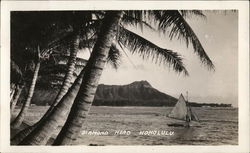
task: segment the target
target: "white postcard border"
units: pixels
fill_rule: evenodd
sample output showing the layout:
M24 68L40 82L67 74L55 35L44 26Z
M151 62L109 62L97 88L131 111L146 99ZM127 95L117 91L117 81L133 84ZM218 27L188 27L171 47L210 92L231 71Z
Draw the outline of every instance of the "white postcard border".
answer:
M2 152L89 152L87 153L96 152L108 153L113 152L155 152L160 153L169 151L173 152L212 153L220 153L225 152L229 153L244 152L249 152L249 83L249 7L249 3L246 1L181 1L2 1L1 4L1 103L0 107L1 111L1 130L0 139ZM239 10L239 27L238 34L239 48L238 50L239 54L238 58L238 93L239 101L238 105L239 109L239 145L212 146L188 146L184 145L164 146L87 146L63 146L57 147L53 146L10 146L10 124L9 95L8 93L10 77L9 79L10 69L10 11L33 10L118 10L120 9L197 9L215 10L230 9L234 9Z

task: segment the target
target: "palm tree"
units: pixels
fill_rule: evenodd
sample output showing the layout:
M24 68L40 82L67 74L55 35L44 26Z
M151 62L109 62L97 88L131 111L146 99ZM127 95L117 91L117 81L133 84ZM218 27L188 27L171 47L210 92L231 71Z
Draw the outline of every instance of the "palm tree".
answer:
M59 86L63 83L63 78L58 76L63 73L67 73L66 68L65 70L66 65L62 64L57 64L57 67L56 65L47 63L43 65L52 65L50 66L46 66L43 68L41 68L41 73L39 74L43 76L39 79L43 82L38 81L38 85L43 87L44 88L50 88L50 86ZM43 122L46 121L49 115L46 115L49 110L52 111L51 106L48 111L45 114L38 122L33 125L28 127L21 131L11 139L11 145L15 145L19 143L31 132ZM116 69L118 68L120 59L120 54L115 46L112 46L109 52L108 59L108 63ZM85 66L87 62L86 60L79 58L77 58L76 70L78 71L83 69ZM66 62L65 59L69 57L67 56L57 55L55 60L60 61L64 63ZM66 120L66 114L64 118L60 119L62 120ZM73 76L77 77L76 71ZM68 103L67 106L73 105ZM79 79L77 83L80 83ZM48 75L48 73L50 74L52 75ZM56 74L51 74L54 73ZM74 91L76 90L71 90Z
M53 28L48 28L48 27L47 23L43 22L45 17L39 18L39 22L36 22L37 18L33 15L29 15L32 13L27 13L26 11L21 13L13 12L11 14L11 31L12 29L11 36L11 62L16 64L11 64L12 66L12 70L17 70L17 68L20 75L16 73L11 72L11 78L14 78L15 82L19 83L21 85L25 83L25 82L29 77L28 73L29 69L28 67L34 63L34 59L37 58L33 56L34 52L32 48L36 48L39 43L41 51L45 46L46 42L48 38L47 34L43 31L47 31L47 33L51 33ZM13 109L15 105L15 101L17 101L19 93L21 89L22 88L16 88L18 89L15 95L15 99L12 99L11 103ZM11 84L13 84L13 81L11 81Z
M55 99L51 106L44 115L39 122L38 122L32 126L29 127L25 129L26 132L24 133L28 134L27 130L28 131L30 131L39 125L39 123L45 120L50 113L52 109L53 110L56 105L60 100L65 93L66 93L68 89L71 84L71 82L73 75L75 67L76 61L76 56L77 52L79 49L79 39L77 35L74 35L73 41L74 42L70 44L70 54L68 62L68 66L65 77L64 78L64 82L63 80L62 86ZM15 137L19 139L13 141L12 143L17 142L25 136L21 133L20 134L18 137ZM63 49L66 49L67 45L65 45L65 43ZM69 40L70 42L73 40ZM61 51L60 54L62 54Z
M52 65L51 64L48 63L43 65L50 65L50 66L46 66L40 71L42 71L40 75L44 76L43 77L39 79L43 82L37 82L43 86L45 85L46 86L51 85L51 81L53 82L51 79L55 78L54 82L57 82L58 85L58 81L61 82L62 78L58 75L61 73L69 73L67 69L67 71L64 70L66 66L63 65L65 64L56 64L59 66L55 66L53 63ZM25 137L34 129L40 125L41 123L46 121L49 115L56 105L54 101L48 110L45 114L38 122L33 125L26 128L20 132L11 139L11 143L12 145L17 144ZM121 56L115 46L112 46L112 47L109 52L108 58L108 62L115 68L117 69L119 65L120 56ZM73 63L77 63L76 68L78 70L80 70L84 68L87 62L86 60L79 58L75 58L76 62ZM59 53L60 54L53 55L53 59L58 62L66 63L67 62L66 58L68 58L68 56L64 56ZM65 114L65 119L60 119L62 120L66 120L66 116L67 117ZM70 82L72 79L69 80L69 84L71 84ZM76 72L74 72L75 77L76 76ZM69 106L73 104L67 104ZM72 58L68 61L70 62ZM50 74L50 73L53 75L47 75ZM63 83L59 83L60 84L65 84ZM91 43L90 46L92 46ZM69 59L71 57L70 55ZM71 72L72 74L74 73L72 72ZM52 73L56 73L54 74L52 74ZM64 75L67 76L67 75L68 74ZM67 77L66 77L64 78L69 78ZM79 83L81 82L79 81L78 81Z
M36 63L34 72L30 87L28 93L27 97L20 112L13 122L11 123L11 127L14 128L18 128L22 123L24 119L26 113L31 101L34 91L38 75L38 74L40 67L40 50L38 45L37 52L38 52L37 59L37 63Z
M21 72L19 67L18 66L15 62L11 60L11 74L15 74L13 75L11 75L11 83L10 87L11 91L10 99L12 100L13 97L15 93L16 88L16 84L18 84L19 80L22 75L22 72Z
M22 76L23 76L22 72L19 67L15 62L11 60L11 86L12 86L16 87L13 89L12 87L11 91L12 90L11 92L13 96L10 97L11 101L10 103L11 113L15 107L21 93L24 86L24 81L23 83Z
M70 85L70 81L72 78L72 76L75 65L76 54L78 49L87 47L92 46L91 41L88 40L87 45L84 39L82 38L81 42L79 42L79 37L82 37L83 33L87 36L89 32L85 29L91 31L91 24L87 24L92 20L88 19L89 15L85 12L86 16L84 22L86 22L88 28L83 28L83 31L81 28L81 24L83 24L82 22L78 23L72 22L72 17L74 21L77 20L73 18L80 18L79 17L79 13L73 12L71 12L70 15L67 15L66 19L71 19L68 23L64 21L62 22L68 24L73 27L73 33L68 36L71 39L65 39L64 38L62 42L57 41L56 43L56 47L54 47L52 43L51 47L52 46L51 48L55 48L60 45L61 49L64 43L69 44L70 44L71 48L71 54L70 59L68 63L68 70L66 75L65 76L63 85L55 100L49 109L41 119L40 121L35 124L31 127L29 127L22 131L12 139L12 144L14 144L18 142L19 141L42 122L45 121L47 117L57 104L65 93L66 93ZM116 59L112 59L109 61L113 62L114 66L117 66L115 60L118 60ZM66 14L62 13L64 16L63 20L65 20L65 15ZM72 37L74 42L75 43L70 43L68 42L72 42ZM82 13L80 13L81 17L82 19ZM116 55L114 53L110 55ZM111 58L115 56L110 56ZM48 51L48 49L44 51ZM62 48L65 49L65 47ZM72 16L73 13L73 17Z
M25 85L23 84L21 85L17 85L16 89L14 90L16 90L13 97L11 101L11 109L10 107L11 110L11 114L15 108L16 105L20 96L23 89Z
M99 70L103 68L100 68L105 66L103 65L107 62L105 60L103 63L102 59L106 60L108 56L107 56L109 51L112 44L112 41L109 41L110 38L114 38L117 25L121 17L122 13L123 12L116 12L118 13L110 12L112 13L108 13L106 18L104 21L105 25L106 25L104 29L100 31L102 32L100 33L105 33L109 35L106 37L98 38L97 43L102 43L102 47L104 48L104 54L99 53L99 55L97 51L98 51L97 47L96 49L94 48L88 63L92 63L89 61L92 61L94 59L92 55L94 55L100 58L100 62L96 62L96 67L95 67L97 71L102 72ZM98 81L95 74L89 75L83 72L86 71L88 72L90 69L94 68L95 65L91 65L87 64L86 66L81 73L77 80L79 79L79 80L87 76L93 80L94 82L94 80ZM33 143L35 143L42 140L38 140L39 137L35 136L34 136L31 134L36 132L34 131L22 141L21 144L26 144L30 142ZM59 101L57 109L54 109L53 113L61 116L66 114L62 114L62 111L57 111L60 109L60 105L66 105L62 102L60 102ZM44 126L47 126L48 126L48 129L52 129L51 128L55 130L53 124L46 124L45 122ZM81 82L77 84L75 84L76 82L76 80L73 86L68 90L71 90L75 88L71 88L74 87L78 86L80 89ZM46 135L46 133L41 132L37 132L36 135ZM68 93L74 94L72 93L74 92L68 92L62 99L62 101L65 99L66 99ZM49 137L48 136L46 140L45 137L42 141L45 145L47 141ZM42 126L41 126L37 128L39 128L44 127ZM100 75L96 75L99 77L100 77ZM27 141L29 139L32 141ZM94 98L94 95L91 96ZM76 93L74 93L75 95L76 97ZM106 43L107 41L108 43L108 44ZM110 23L112 24L107 24ZM97 67L100 66L102 67ZM97 83L96 86L97 88ZM29 137L30 135L30 139Z
M89 110L92 104L99 78L101 74L103 67L105 63L105 48L102 47L102 45L108 44L112 42L112 34L115 35L115 28L112 29L112 25L109 33L100 34L92 54L88 63L86 67L90 66L91 68L86 70L85 74L90 74L84 76L83 82L79 91L72 107L68 118L65 124L59 134L55 140L53 145L69 145L73 144L73 141L77 139L82 126L87 116ZM129 37L119 37L120 39L125 38L125 40L121 42L125 45L133 44L131 49L134 51L139 48L141 49L150 46L151 51L155 51L152 43L144 44L141 46L134 47L137 45L136 40L143 39L139 36L133 39L129 39L127 38L136 35L134 34L131 35L128 31L124 33ZM164 16L164 19L168 18L170 16L165 16L166 14L170 14L171 17L176 17L180 20L182 19L180 14L175 12L171 13L165 12L154 12L155 16ZM208 65L213 66L211 61L206 54L202 48L198 52L203 62L206 61ZM196 39L191 39L194 46L195 51L198 49L197 46L201 46L199 41L195 35L191 35ZM166 52L173 55L170 50L159 49L157 48L156 56L161 55L161 51ZM181 65L175 66L175 70L180 71L186 70ZM164 23L163 17L159 18L160 22L160 26L165 25ZM175 32L176 34L177 25L170 34L170 39ZM115 21L117 21L116 16L113 16L114 21L110 23L113 24L117 24ZM103 29L100 30L108 31L105 26L105 24L109 24L104 22ZM103 57L102 58L97 56L98 54ZM168 60L169 61L173 60L170 57ZM109 18L108 13L105 17ZM190 29L188 26L187 28L189 31ZM109 39L105 40L108 36ZM122 12L116 12L118 14ZM186 74L188 72L184 71ZM109 20L106 21L110 22ZM93 54L96 53L97 55ZM203 52L203 54L200 53Z
M63 37L62 42L61 40L56 38L56 39L49 43L44 43L43 56L48 56L52 54L53 50L58 49L58 47L65 50L69 45L70 47L70 56L68 64L68 70L64 78L63 84L57 96L51 106L39 122L32 126L27 128L26 131L29 131L33 129L38 126L41 122L46 120L47 117L61 99L63 95L67 92L68 89L71 84L70 82L73 76L73 73L75 66L77 52L80 48L79 35L83 33L80 28L80 23L88 21L89 23L89 17L88 15L83 18L83 14L80 18L85 20L79 20L79 14L74 12L68 13L60 12L55 15L55 14L50 12L40 13L39 11L35 17L31 14L24 13L24 17L22 16L22 12L19 16L19 18L24 18L28 16L32 19L31 20L35 21L34 23L40 22L40 18L42 18L44 22L45 21L42 25L45 27L40 29L40 25L38 29L35 24L35 28L43 31L47 31L45 33L53 32L49 37L50 39L56 36L61 34L61 31L70 31L70 34L65 35L61 36ZM16 138L20 139L26 135L21 134ZM18 18L15 18L17 19L13 20L18 22ZM78 22L74 22L78 17ZM28 24L29 26L33 24L30 24L29 22L25 24ZM20 135L21 135L23 136L20 138ZM28 132L24 133L28 134ZM51 27L49 28L46 27ZM50 41L45 41L48 42Z
M156 56L151 57L156 60L162 57L164 63L170 63L175 71L179 72L183 72L187 75L187 72L178 54L170 50L160 48L156 45L152 43L130 31L122 29L123 27L119 28L119 33L116 33L116 30L112 30L108 28L114 28L114 23L111 22L111 19L118 20L116 16L118 14L122 14L123 11L119 12L106 12L102 27L98 35L98 39L96 43L88 63L85 69L86 74L81 76L87 79L82 83L81 88L77 95L77 98L75 99L73 107L71 108L71 112L63 129L56 140L55 144L65 144L72 141L76 138L76 134L72 133L72 130L79 131L81 127L81 124L86 116L91 105L98 82L99 76L102 70L103 62L105 65L106 59L106 54L100 55L101 57L98 56L98 52L105 51L102 53L106 53L105 50L111 46L113 40L112 38L116 36L117 41L120 46L124 46L131 49L132 53L138 53L142 56L151 54ZM80 84L74 83L68 92L57 105L57 109L55 109L50 117L47 122L38 127L27 136L20 144L46 144L46 143L50 136L55 130L59 123L58 119L63 118L66 114L64 110L70 108L68 105L70 100L72 103L72 91L77 91L73 89L77 87ZM167 27L171 27L173 32L178 33L188 40L187 42L188 44L190 39L196 45L195 50L203 61L205 61L207 65L213 66L210 59L206 55L200 43L196 44L198 41L193 41L194 38L197 38L193 32L188 29L184 29L188 26L182 24L185 24L184 19L178 16L178 20L170 18L166 23L162 18L167 17L164 11L144 11L154 17L159 23L159 29L163 31ZM144 16L140 11L125 11L125 16L129 16L133 19L136 19L134 23L141 23L141 17ZM192 35L182 35L183 31L190 32ZM105 42L109 45L104 45L105 47L98 46ZM164 27L163 25L169 22L172 23ZM107 20L106 14L109 18ZM64 139L66 135L68 138ZM101 31L105 29L105 32ZM95 64L101 64L97 66ZM104 22L108 22L107 24ZM109 27L105 25L109 25ZM113 34L107 33L109 32ZM130 34L126 34L126 32ZM63 137L63 133L65 134Z
M29 106L33 95L41 60L47 57L47 54L42 53L43 49L47 47L48 43L54 36L51 36L50 33L55 30L49 26L48 22L41 22L49 17L44 16L37 21L36 17L32 15L27 15L30 13L24 12L20 14L12 11L11 26L12 31L11 36L11 57L13 61L17 61L18 65L21 69L22 73L26 75L24 78L28 76L27 67L31 63L35 62L35 67L34 74L32 77L31 85L29 89L28 95L26 99L20 112L16 118L11 124L11 128L18 128L21 124L24 119L24 117ZM13 109L19 96L21 91L17 91L12 103L12 109ZM35 57L32 56L33 52L29 50L34 50L39 54ZM26 52L32 53L25 55ZM37 50L32 48L36 48L38 45ZM42 48L42 51L39 49ZM32 27L29 25L33 25ZM29 33L29 35L26 34Z
M41 52L41 56L48 58L51 53L51 51L57 47L59 43L64 43L66 42L61 42L56 36L61 35L62 31L67 33L68 31L72 31L68 22L72 22L73 19L65 17L63 12L58 14L61 16L56 16L48 12L38 12L38 15L33 16L35 15L30 12L13 12L12 15L12 53L14 53L12 57L16 58L15 52L19 51L23 48L27 48L36 44L42 44L43 49ZM67 46L72 40L76 41L71 48L71 57L69 61L69 69L67 75L65 76L64 83L54 103L56 104L60 100L67 90L69 86L69 81L72 77L72 72L74 68L76 56L77 50L78 52L79 40L77 34L77 27L73 25L72 27L74 31L69 35L64 35L61 37L67 37L65 40L72 39L66 43L67 44L62 46ZM18 98L19 92L16 92L15 99ZM15 104L16 99L14 101L12 104L12 109ZM23 61L18 62L23 64ZM27 37L27 32L29 34ZM26 61L26 59L23 60Z
M62 86L56 97L54 101L48 110L41 119L41 120L34 125L33 124L33 128L34 128L40 124L44 119L45 121L47 117L51 112L57 104L65 94L68 90L71 84L71 80L72 80L75 67L77 55L77 53L79 49L79 39L78 35L74 35L74 39L73 37L74 42L70 45L70 54L67 66L67 70L63 81Z

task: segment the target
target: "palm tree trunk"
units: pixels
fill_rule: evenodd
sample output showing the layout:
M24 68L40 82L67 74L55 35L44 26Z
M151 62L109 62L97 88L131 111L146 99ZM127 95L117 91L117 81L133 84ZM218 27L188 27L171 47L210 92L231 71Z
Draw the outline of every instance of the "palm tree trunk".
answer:
M77 52L79 48L79 36L75 34L76 35L74 39L74 43L72 45L70 49L70 58L68 64L68 69L66 74L64 78L63 85L60 90L55 100L51 106L54 107L55 107L62 98L67 92L71 84L72 83L70 83L73 77L73 75L75 67L76 62Z
M39 123L39 126L35 126L37 127L31 131L27 136L26 135L26 133L21 133L26 136L20 143L16 144L23 145L45 145L49 139L55 132L60 124L65 122L66 119L69 113L69 111L78 92L80 88L85 70L85 68L84 68L73 84L68 91L63 97L53 110L51 112L46 121L47 122L43 122ZM26 130L26 132L29 132L29 130Z
M26 136L32 132L36 126L34 126L38 123L34 123L36 124L32 126L29 126L16 134L12 139L11 137L11 143L10 141L11 145L18 145Z
M88 112L92 104L98 84L102 72L107 60L109 50L114 39L117 33L117 29L119 24L119 22L122 16L122 11L111 11L106 13L102 27L90 58L86 66L86 70L81 87L79 91L72 107L68 118L65 124L56 139L53 145L71 145L74 140L78 137L84 121L88 114Z
M33 131L20 143L18 144L23 145L45 145L50 137L56 130L56 129L60 122L58 119L64 119L71 107L67 105L67 102L73 101L75 99L74 96L76 97L76 95L82 83L79 83L79 80L77 84L76 81L67 93L58 104L54 110L52 111L51 115L45 123L40 125ZM110 32L109 27L110 29L110 25L109 22L113 22L113 20L108 20L113 18L113 16L109 14L104 25L105 29L102 33L102 37L97 44L99 44L102 39L108 40L112 41L115 35L107 35L107 30L108 28L108 33ZM87 78L91 77L96 78L94 74L90 75L84 71L91 69L96 65L88 64L87 64L87 65L81 73L81 77L76 78L79 79L88 76ZM100 47L95 47L93 48L97 48L93 50L100 50L104 47L105 48L107 48L107 53L112 43L108 44L104 45L96 45ZM103 67L106 61L98 60L99 61L95 62L98 66L99 64L97 63L102 63ZM98 54L98 57L104 57L106 60L107 56L102 54ZM76 90L76 86L79 86L78 90ZM113 26L112 27L113 29L117 29ZM93 60L95 57L91 56ZM104 41L105 44L108 41ZM75 92L72 92L72 90L75 90ZM96 85L95 89L98 86ZM117 22L116 25L117 27Z
M14 129L19 127L22 123L24 119L26 113L29 106L34 92L35 86L37 80L38 74L40 67L40 62L38 62L35 67L35 69L31 84L31 85L29 89L27 98L22 107L20 112L13 122L11 123L11 127L14 128Z
M15 93L11 101L11 113L12 113L15 107L21 93L24 87L24 85L18 85L16 89Z
M11 83L10 90L10 96L11 102L16 91L16 85L13 83Z
M64 78L64 81L62 86L54 101L50 107L47 111L39 121L33 125L28 127L21 131L11 139L11 143L12 145L16 145L19 143L27 136L37 127L43 122L45 122L48 118L52 111L56 106L62 98L67 92L71 84L70 81L72 80L76 62L77 53L79 46L79 37L77 34L73 44L72 45L70 54L70 58L68 64L68 70Z
M68 69L66 75L65 75L63 83L61 88L54 101L48 110L40 120L34 125L32 126L36 126L34 128L39 125L39 124L47 119L49 115L62 98L67 92L70 87L73 76L74 71L76 62L77 52L79 48L79 37L77 34L74 39L74 43L72 45L70 49L70 58L68 64Z

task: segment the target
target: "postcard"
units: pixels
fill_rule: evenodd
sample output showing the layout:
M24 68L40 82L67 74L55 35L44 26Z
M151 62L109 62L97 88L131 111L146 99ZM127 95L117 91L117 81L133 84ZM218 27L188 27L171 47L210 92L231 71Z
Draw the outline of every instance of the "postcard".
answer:
M235 152L245 153L249 152L249 10L249 2L244 1L71 1L2 1L1 6L1 135L1 152L132 152L225 153Z

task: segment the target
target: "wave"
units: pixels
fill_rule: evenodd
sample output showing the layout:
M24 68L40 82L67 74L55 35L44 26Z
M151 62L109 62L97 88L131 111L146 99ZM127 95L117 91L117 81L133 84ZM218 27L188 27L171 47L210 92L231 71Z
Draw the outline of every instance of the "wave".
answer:
M238 125L238 121L232 120L199 120L202 122L217 122L230 123L237 123Z

